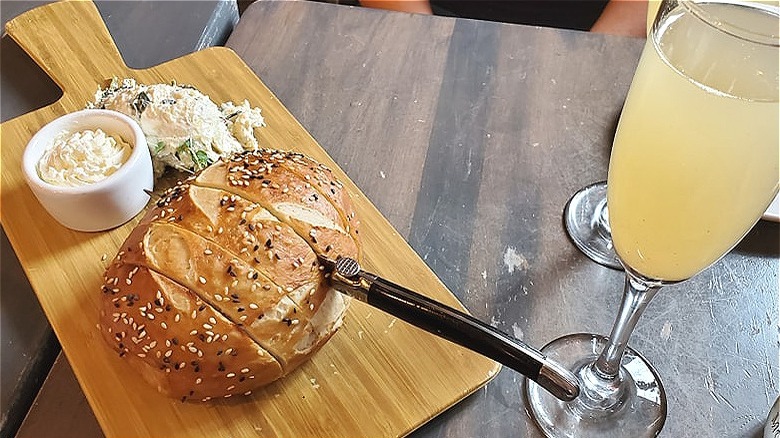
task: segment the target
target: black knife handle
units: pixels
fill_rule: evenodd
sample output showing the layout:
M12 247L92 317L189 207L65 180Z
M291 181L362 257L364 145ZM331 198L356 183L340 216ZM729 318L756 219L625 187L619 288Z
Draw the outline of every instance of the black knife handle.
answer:
M469 315L384 279L361 271L360 276L370 284L365 297L367 303L415 326L449 341L481 354L502 364L522 374L535 381L562 400L573 400L578 394L579 390L576 378L558 365L547 360L541 352L481 321Z

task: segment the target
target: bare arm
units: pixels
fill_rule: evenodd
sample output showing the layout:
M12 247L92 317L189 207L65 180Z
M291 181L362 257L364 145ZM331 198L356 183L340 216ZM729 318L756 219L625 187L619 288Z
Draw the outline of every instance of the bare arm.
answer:
M406 12L428 14L432 14L431 6L428 0L360 0L360 4L366 7L384 9Z
M648 6L647 0L610 0L599 18L591 29L592 32L637 37L646 37L647 10Z

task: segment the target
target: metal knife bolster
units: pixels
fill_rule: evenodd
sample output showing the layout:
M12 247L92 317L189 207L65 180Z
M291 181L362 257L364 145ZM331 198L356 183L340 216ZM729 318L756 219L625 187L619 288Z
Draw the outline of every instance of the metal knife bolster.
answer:
M330 273L331 279L338 285L337 289L353 298L363 302L368 303L368 294L373 283L379 277L361 270L357 262L350 258L339 258L334 264L332 271Z

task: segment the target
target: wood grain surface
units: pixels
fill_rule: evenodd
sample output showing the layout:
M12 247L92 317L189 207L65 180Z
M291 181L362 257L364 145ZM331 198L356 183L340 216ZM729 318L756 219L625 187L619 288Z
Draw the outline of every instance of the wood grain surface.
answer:
M328 152L473 314L537 347L564 334L580 332L607 333L615 317L624 275L591 262L569 242L561 224L562 209L570 196L582 186L605 179L612 133L644 41L578 32L388 12L308 2L261 2L249 6L228 43ZM760 222L741 244L717 264L691 280L662 291L648 308L629 343L656 366L668 395L668 416L661 437L759 437L769 408L780 391L777 332L780 322L778 281L780 229L776 223ZM489 384L411 434L418 437L541 437L526 411L520 376L505 367ZM75 411L40 410L33 413L41 422ZM60 392L52 397L68 397L76 406L80 395ZM63 360L54 369L67 368Z
M105 265L128 233L135 221L107 233L76 233L63 228L45 213L23 182L19 167L24 145L38 128L58 115L82 108L105 78L131 76L144 83L177 81L194 85L217 101L248 99L252 105L261 107L269 128L262 130L261 145L303 152L334 169L351 194L363 226L364 261L367 268L456 307L460 305L394 229L245 64L231 50L212 48L146 70L132 70L125 66L92 2L72 1L49 5L30 11L8 23L6 30L63 90L63 97L55 104L4 123L0 129L4 171L2 175L3 226L106 436L355 436L395 436L407 433L483 385L500 369L495 363L434 337L358 303L351 308L344 327L316 357L293 374L246 399L201 403L183 403L165 398L144 383L103 342L96 328L100 280Z
M595 264L569 243L560 219L566 200L580 188L606 178L612 137L644 40L546 28L388 12L304 2L257 2L247 10L228 43L265 82L390 220L441 279L475 315L537 347L570 332L608 333L616 315L624 274ZM778 319L779 224L762 221L728 256L695 278L663 290L645 312L629 344L653 362L667 390L669 415L661 437L733 437L756 436L779 392ZM541 436L526 412L521 377L506 368L483 389L416 431L415 437Z

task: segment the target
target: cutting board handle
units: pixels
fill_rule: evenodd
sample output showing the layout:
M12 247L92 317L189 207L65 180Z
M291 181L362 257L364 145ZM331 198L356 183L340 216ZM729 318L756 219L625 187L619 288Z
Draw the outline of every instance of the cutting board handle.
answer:
M89 99L105 78L129 76L130 69L126 66L95 5L90 1L69 0L49 4L33 9L18 16L6 24L6 31L56 83L63 91L63 95L74 94L81 98Z

